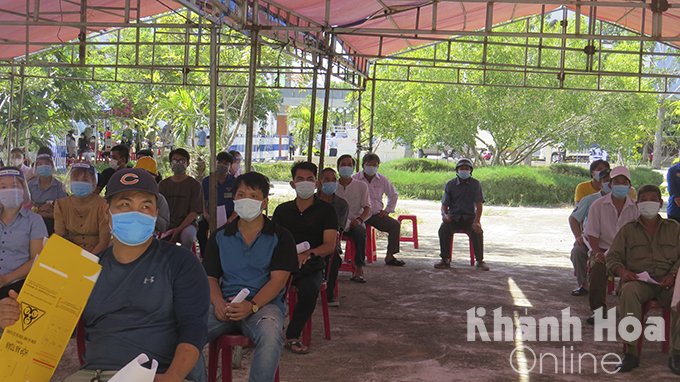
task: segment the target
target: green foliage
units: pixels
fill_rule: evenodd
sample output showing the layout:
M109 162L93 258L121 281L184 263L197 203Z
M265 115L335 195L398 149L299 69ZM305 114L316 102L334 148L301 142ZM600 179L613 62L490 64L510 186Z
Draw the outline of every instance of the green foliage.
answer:
M590 178L589 169L584 167L558 163L550 165L550 170L556 174L560 174L585 178Z
M390 167L400 171L413 172L450 172L455 171L455 164L444 161L436 161L425 159L403 159L397 161L389 162Z
M291 174L292 162L276 162L274 163L253 163L253 170L259 172L268 177L270 181L291 181Z
M663 175L659 173L648 167L637 167L630 170L632 181L632 186L636 188L636 189L643 185L650 184L656 185L660 186L665 180Z

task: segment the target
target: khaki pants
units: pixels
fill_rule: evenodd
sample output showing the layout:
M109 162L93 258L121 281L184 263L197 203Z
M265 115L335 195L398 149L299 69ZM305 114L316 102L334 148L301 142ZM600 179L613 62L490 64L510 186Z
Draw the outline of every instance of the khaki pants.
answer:
M98 372L94 370L88 370L82 369L77 372L69 376L62 381L65 382L91 382L98 374L99 376L98 382L104 382L108 381L114 376L117 371L104 371ZM187 379L185 382L189 382Z
M620 318L631 314L640 321L642 312L642 304L652 299L656 298L664 308L669 308L672 299L673 289L666 289L659 286L639 281L632 281L623 283L620 294L618 310ZM670 341L671 354L676 355L680 355L680 326L678 322L680 315L674 310L671 311L670 333L667 334ZM627 353L637 354L637 342L626 343Z

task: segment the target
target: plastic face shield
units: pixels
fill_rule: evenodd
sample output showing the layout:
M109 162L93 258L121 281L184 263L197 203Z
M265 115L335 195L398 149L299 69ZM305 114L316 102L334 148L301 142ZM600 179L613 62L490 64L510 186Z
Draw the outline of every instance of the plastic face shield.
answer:
M25 180L21 171L17 169L4 167L6 168L0 168L0 196L0 201L5 197L7 201L13 203L14 199L21 206L30 202L30 193ZM16 190L16 198L10 198L9 196L12 192L12 190ZM16 208L15 206L11 206L12 208ZM0 205L2 205L1 201Z
M68 191L72 193L71 190L71 185L75 182L86 182L92 184L92 189L96 188L97 184L97 173L95 167L88 163L79 162L72 164L66 179L66 183L65 186Z

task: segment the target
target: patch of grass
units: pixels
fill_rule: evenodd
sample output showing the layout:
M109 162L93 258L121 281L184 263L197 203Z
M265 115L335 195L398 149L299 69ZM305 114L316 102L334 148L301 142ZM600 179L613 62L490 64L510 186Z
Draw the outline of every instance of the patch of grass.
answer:
M269 178L270 181L290 181L291 177L291 173L290 173L292 165L290 162L277 162L275 163L254 163L253 166L254 171L261 173Z

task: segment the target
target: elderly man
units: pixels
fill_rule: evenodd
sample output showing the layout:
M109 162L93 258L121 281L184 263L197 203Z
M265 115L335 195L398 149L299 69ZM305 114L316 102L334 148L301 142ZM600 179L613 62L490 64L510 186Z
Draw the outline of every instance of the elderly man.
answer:
M587 285L587 280L588 276L587 271L588 252L589 250L586 244L586 239L583 235L583 229L590 207L594 201L607 194L611 191L609 186L610 174L610 170L604 170L598 173L598 180L602 185L600 192L594 193L583 198L577 205L568 218L570 228L575 240L574 245L571 251L571 259L575 272L579 287L570 293L574 296L582 296L588 294Z
M590 307L593 312L599 308L606 312L607 273L605 262L605 254L610 247L616 234L622 226L638 218L639 212L635 201L630 198L631 180L629 171L626 167L620 166L613 169L610 174L611 179L609 184L612 192L594 201L590 207L584 232L590 249L589 298ZM594 324L594 314L587 319L588 324Z
M380 164L380 159L378 155L373 153L368 153L362 158L363 171L357 173L353 175L353 179L366 183L369 190L371 205L371 216L364 222L368 225L382 232L388 233L388 244L386 252L385 261L386 265L395 266L401 266L406 265L404 261L397 259L394 255L400 252L400 223L388 214L394 213L398 198L398 194L395 188L385 176L378 173L378 169ZM387 195L387 204L383 205L383 195Z
M440 252L441 260L434 267L438 269L446 269L450 268L451 249L453 233L459 229L463 229L471 238L476 260L476 269L486 271L490 270L483 260L483 231L481 225L481 220L484 198L480 182L472 177L473 167L471 160L463 158L456 163L456 170L457 176L446 184L441 208L442 218L442 223L439 229Z
M624 225L614 239L607 256L607 269L621 278L623 282L619 298L619 317L633 316L641 320L641 305L655 298L666 308L670 307L673 292L672 288L680 265L680 224L672 220L661 218L658 213L663 204L660 189L653 185L646 185L639 188L637 205L641 216L635 221ZM671 314L670 332L671 354L669 366L673 373L680 374L680 326L678 322L679 314L674 309ZM625 352L622 362L618 366L618 372L628 372L639 366L639 356L637 352L636 341L625 343ZM654 281L642 281L639 275L645 271Z

